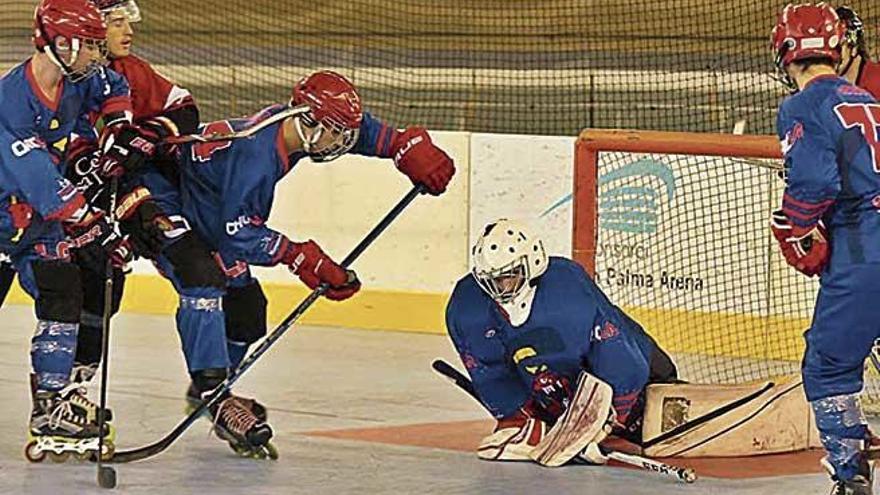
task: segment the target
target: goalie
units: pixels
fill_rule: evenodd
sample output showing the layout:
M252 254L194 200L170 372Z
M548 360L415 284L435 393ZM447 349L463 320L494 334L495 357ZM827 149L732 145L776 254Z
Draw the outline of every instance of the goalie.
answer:
M445 313L449 334L471 377L480 400L498 420L495 432L481 441L478 456L490 460L534 460L547 466L559 466L582 452L582 458L597 464L607 461L597 446L611 431L638 442L645 388L648 383L676 381L677 371L671 359L639 325L611 303L580 265L561 257L547 257L541 240L513 221L501 220L487 225L472 250L475 268L457 283Z

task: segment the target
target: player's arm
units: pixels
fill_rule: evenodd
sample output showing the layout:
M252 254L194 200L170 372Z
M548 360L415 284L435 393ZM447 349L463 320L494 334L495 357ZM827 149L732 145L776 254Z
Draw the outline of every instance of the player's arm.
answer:
M837 164L837 147L827 127L822 125L815 116L790 116L784 103L777 121L777 129L782 143L787 179L781 209L774 212L771 217L771 229L781 248L787 262L801 272L810 276L819 274L829 259L827 233L821 218L835 201L841 189L841 181ZM825 115L830 118L837 118L832 115Z
M199 111L194 99L188 90L179 86L168 78L158 72L147 61L126 57L133 60L131 70L126 69L126 77L132 89L133 98L134 118L136 124L153 129L160 138L198 133Z
M407 176L415 184L424 184L431 194L438 195L445 191L455 172L454 164L451 158L433 142L427 130L421 127L409 127L403 130L398 130L364 112L357 143L352 150L353 153L392 159L399 170Z
M113 70L103 68L96 76L85 81L87 93L85 112L96 112L103 123L99 143L102 154L99 163L100 173L106 177L120 177L127 172L133 172L141 168L145 162L155 154L159 136L154 129L133 124L133 110L129 85L125 78Z
M285 265L312 290L325 283L330 286L323 295L332 300L344 300L355 294L360 289L360 283L353 271L344 269L328 256L315 241L296 242L266 225L265 213L269 207L260 203L272 196L266 191L274 188L276 171L269 169L275 166L274 162L263 157L254 157L250 161L240 157L240 163L248 163L248 167L237 166L225 167L224 188L220 193L224 203L221 212L224 235L220 242L223 251L235 254L236 258L253 265L266 266Z
M522 384L516 370L507 365L504 351L500 344L484 337L485 329L468 322L467 308L474 301L467 301L468 295L458 286L452 296L446 310L446 323L449 335L472 381L477 395L482 403L497 419L496 427L491 434L482 439L478 447L478 456L485 460L530 461L529 455L537 446L548 430L548 426L534 411L529 389ZM478 341L476 335L485 342Z

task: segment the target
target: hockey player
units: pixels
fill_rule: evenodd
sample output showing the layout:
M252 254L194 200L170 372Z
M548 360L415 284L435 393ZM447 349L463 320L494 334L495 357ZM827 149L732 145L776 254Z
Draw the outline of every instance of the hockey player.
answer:
M412 127L400 132L363 113L359 96L349 81L337 74L325 71L303 78L294 89L291 105L306 110L267 126L248 139L191 144L180 147L180 194L160 173L148 172L145 182L167 216L176 220L156 265L171 280L180 297L177 322L192 383L189 394L196 402L217 387L242 360L250 345L266 334L266 301L248 266L287 265L310 289L327 282L330 286L324 296L334 300L347 299L361 287L354 273L340 268L314 241L296 242L266 226L273 200L275 186L299 160L307 157L318 162L328 162L350 152L393 159L399 170L434 194L441 194L454 173L453 161L433 143L425 129ZM272 431L259 416L256 421L219 430L239 452L263 457L276 455L267 444ZM277 113L291 110L289 105L274 105L249 118L218 121L203 126L204 134L227 133L263 122ZM218 424L224 425L223 401L215 414ZM215 259L204 263L209 248ZM238 292L234 299L220 298ZM177 259L191 262L174 264Z
M158 73L145 61L131 54L133 32L131 24L140 21L140 12L134 0L91 0L104 14L107 25L107 43L110 68L124 77L131 88L134 120L142 131L140 136L156 146L156 151L149 159L149 167L169 162L170 149L161 145L161 140L167 137L196 132L199 122L198 110L190 93ZM104 292L104 271L102 266L91 266L80 264L83 281L84 302L73 377L81 383L89 381L94 375L100 362ZM161 241L162 227L170 221L163 216L149 197L149 191L140 186L135 177L126 177L118 202L123 234L130 236L136 254L149 258L155 257ZM98 169L97 160L100 153L94 140L82 139L76 141L69 154L71 164L66 175L87 197L89 201L104 208L107 198L106 179ZM125 281L121 268L114 271L114 287L112 315L118 311ZM89 120L82 123L88 129L93 125Z
M554 464L561 464L583 450L582 458L599 465L607 460L597 447L613 427L617 434L638 442L645 386L650 383L676 381L677 371L670 358L638 324L613 305L580 265L561 257L547 257L541 240L515 222L503 219L487 225L472 249L474 270L457 282L445 312L448 332L470 376L481 401L498 420L495 432L481 441L477 455L486 460L539 460L550 445L567 431L575 448ZM589 422L568 432L569 425L556 422L564 412L576 405L583 383L592 384L597 392L585 407L600 407Z
M806 348L802 369L805 392L813 410L827 456L823 461L834 482L833 494L872 494L872 473L864 451L869 432L858 398L863 386L863 363L875 338L880 337L880 313L874 297L880 290L880 209L880 138L880 107L869 93L837 76L835 68L841 62L847 28L828 4L813 5L788 5L781 13L771 37L777 67L799 90L784 100L779 109L777 126L788 174L781 210L773 214L771 228L788 263L808 276L820 275L820 288L810 328L805 332Z
M99 432L94 405L75 393L62 393L69 381L82 299L79 270L70 259L100 256L102 247L120 263L125 261L126 244L102 214L87 207L84 198L59 171L70 135L80 116L93 111L102 114L110 129L127 129L131 110L127 84L115 73L103 70L106 28L100 13L88 0L43 0L35 10L33 41L37 52L0 79L0 238L0 251L9 254L24 290L34 298L38 322L31 348L33 405L29 431L32 439L25 452L30 461L41 461L48 452L62 460L73 452L82 456L96 452Z
M836 9L836 13L846 26L846 32L840 60L836 68L838 74L847 79L850 83L865 89L876 98L880 98L880 63L871 60L868 52L864 29L864 24L860 16L851 7L841 6Z

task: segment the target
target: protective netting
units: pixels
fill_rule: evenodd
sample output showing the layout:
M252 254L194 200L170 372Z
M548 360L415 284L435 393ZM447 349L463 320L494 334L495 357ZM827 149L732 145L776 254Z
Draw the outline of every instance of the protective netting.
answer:
M334 68L353 78L362 91L369 109L396 124L419 123L433 129L536 134L574 135L583 128L627 128L729 132L737 121L746 120L746 133L770 133L782 88L769 77L773 66L766 40L782 2L767 0L670 0L666 1L524 0L348 0L341 2L234 0L219 2L182 2L171 0L138 0L145 20L136 26L134 50L194 92L207 120L243 114L265 105L286 100L295 79L317 68ZM20 61L30 53L31 16L35 0L0 0L0 69ZM868 26L870 46L878 47L880 1L852 0Z
M817 279L807 279L786 264L768 228L768 213L779 206L784 184L765 161L741 158L607 152L599 153L598 238L596 272L598 282L610 298L644 326L674 358L684 379L699 383L738 383L799 373L804 347L803 332L808 328L818 288ZM870 365L866 374L866 408L876 413L880 408L880 378Z

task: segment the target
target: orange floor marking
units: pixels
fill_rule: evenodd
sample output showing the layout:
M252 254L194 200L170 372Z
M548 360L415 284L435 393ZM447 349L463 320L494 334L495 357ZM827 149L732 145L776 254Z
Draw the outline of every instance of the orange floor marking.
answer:
M307 436L363 441L396 445L435 448L473 453L476 461L475 452L480 439L491 431L495 421L487 420L413 424L395 426L306 432ZM818 473L824 472L819 465L819 460L823 454L821 449L796 453L734 458L707 458L661 459L669 464L694 468L700 476L726 478L749 478ZM612 441L607 444L613 448L625 451L633 451L632 446L621 441ZM623 465L612 462L616 466Z

